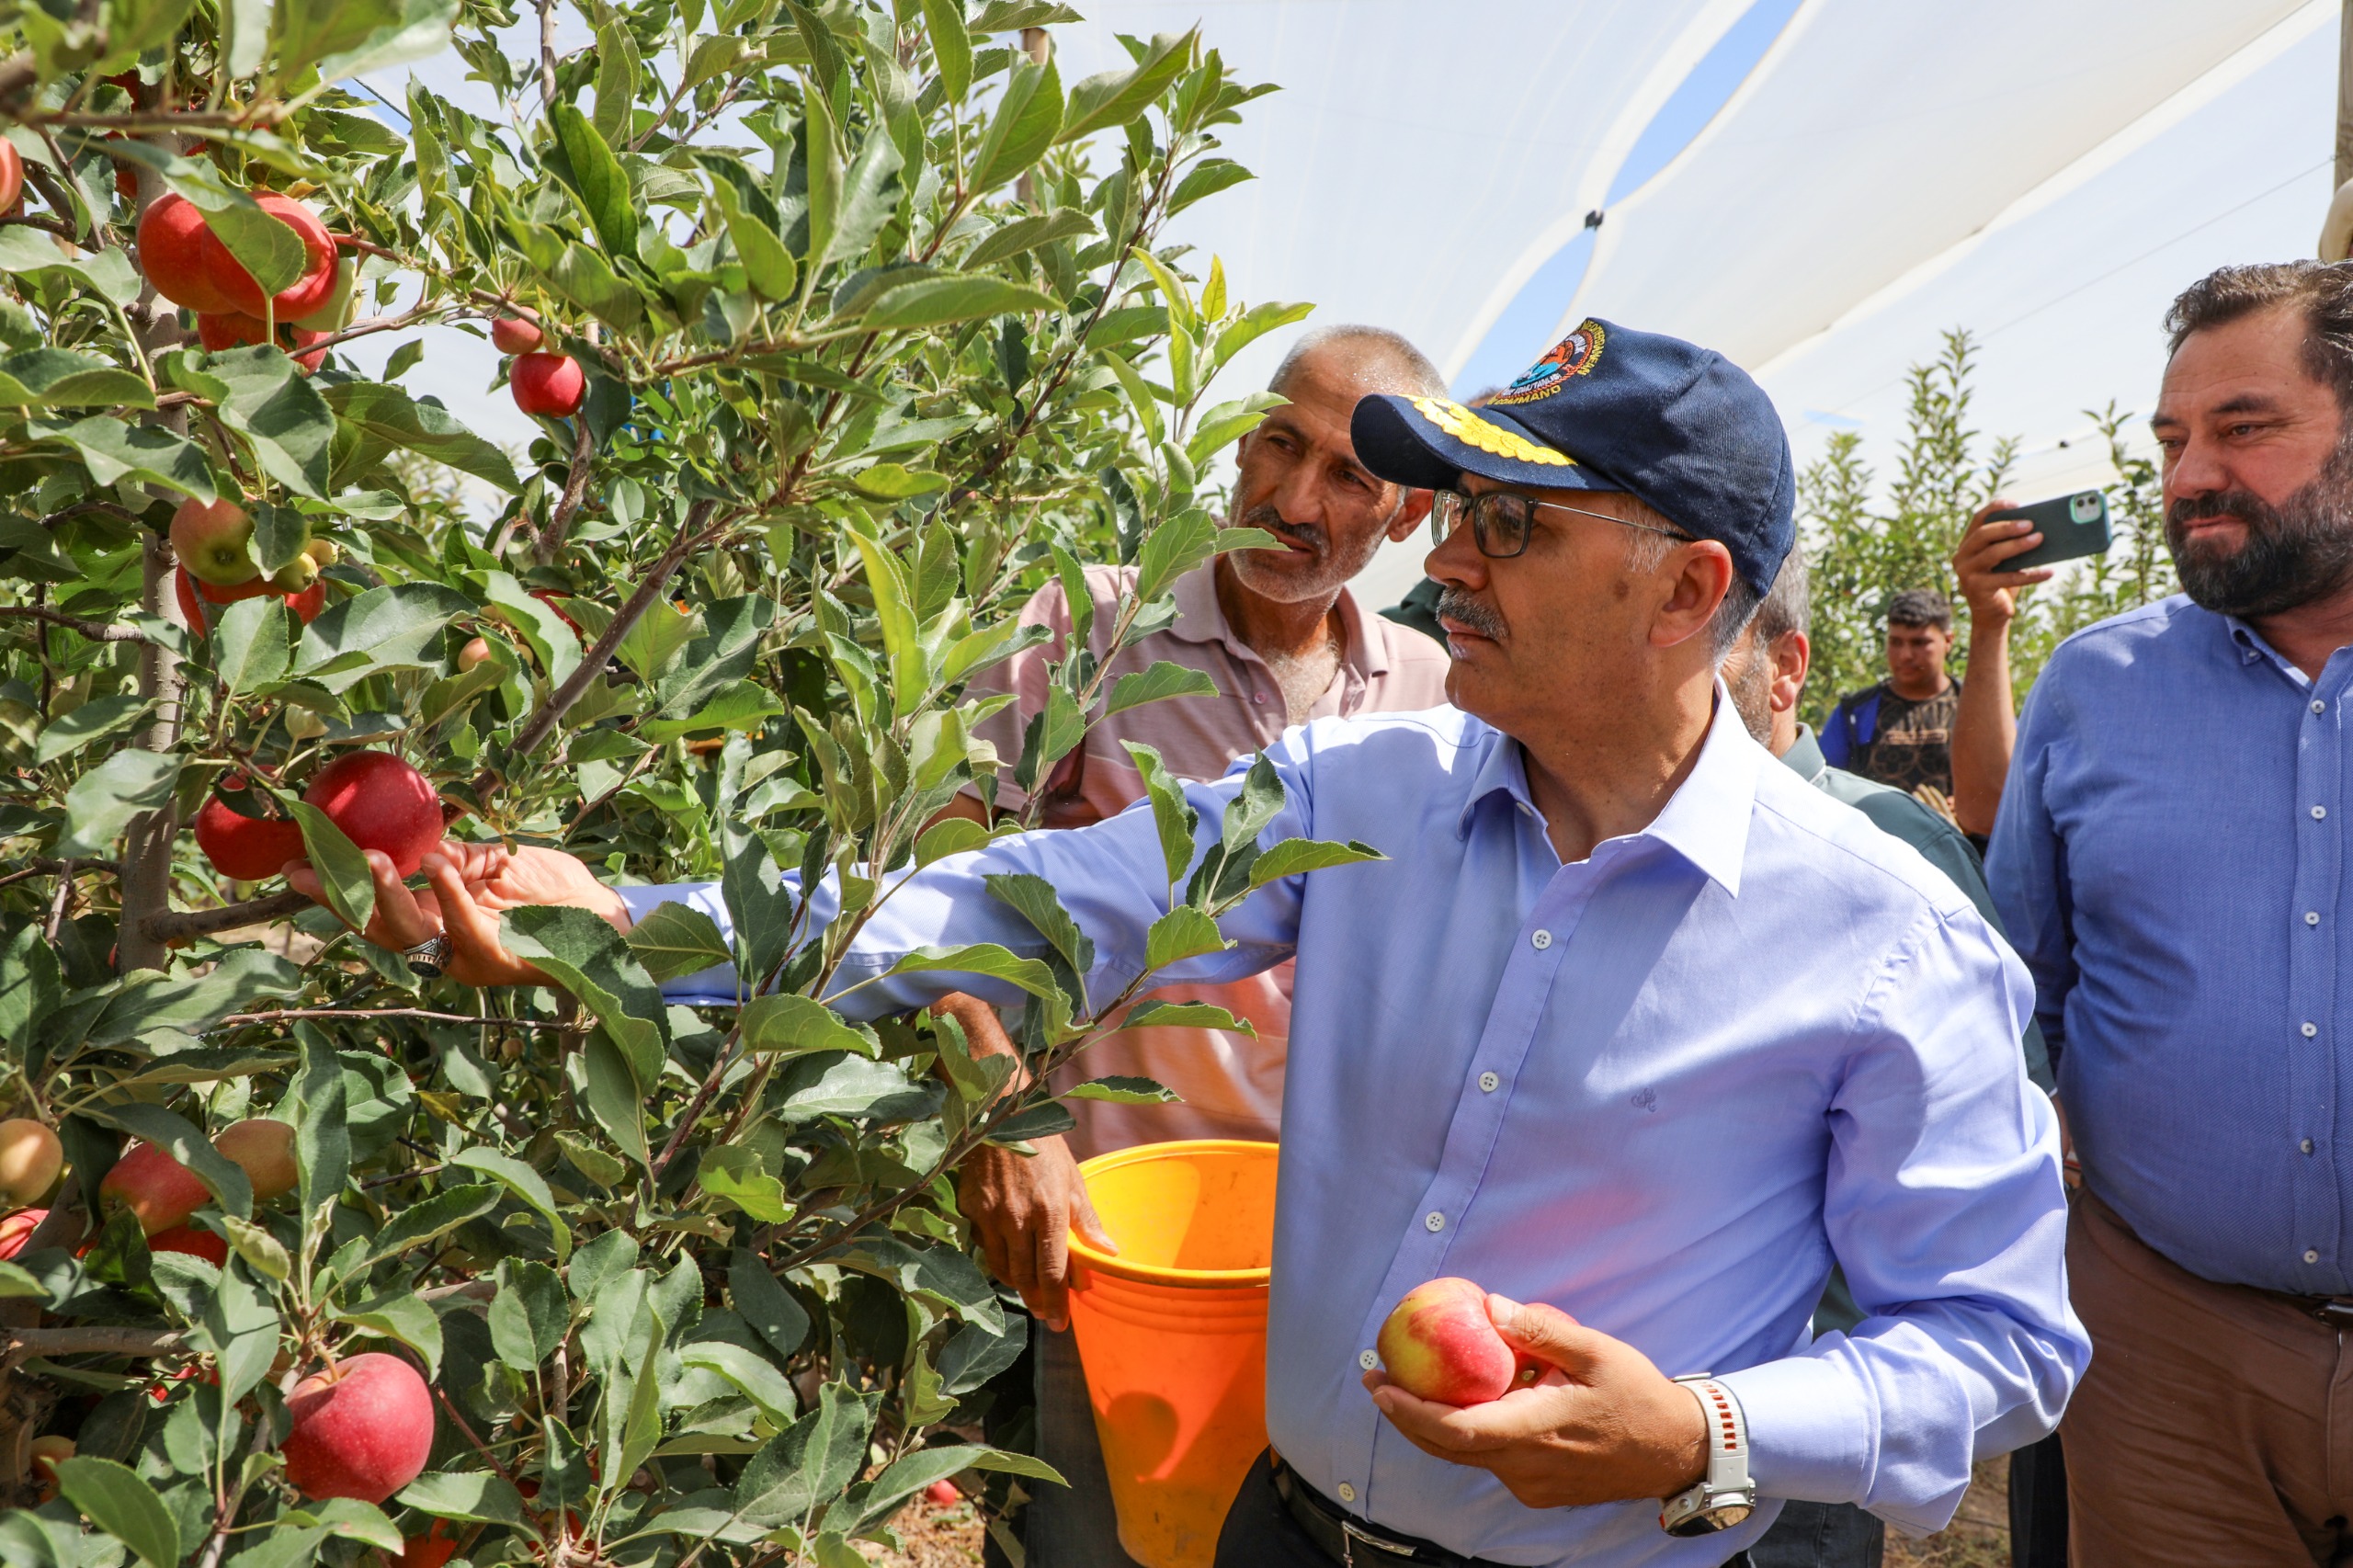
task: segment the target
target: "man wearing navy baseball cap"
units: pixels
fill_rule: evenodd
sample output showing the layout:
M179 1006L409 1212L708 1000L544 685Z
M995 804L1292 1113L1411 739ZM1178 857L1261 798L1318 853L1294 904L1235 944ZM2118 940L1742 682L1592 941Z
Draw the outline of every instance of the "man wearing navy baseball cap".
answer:
M1716 672L1792 540L1791 460L1771 403L1738 369L1686 343L1588 321L1489 408L1380 395L1357 404L1352 437L1361 461L1397 483L1434 489L1452 708L1313 721L1216 782L1184 785L1205 856L1249 778L1279 779L1283 802L1261 837L1366 841L1385 859L1268 881L1219 922L1224 945L1160 968L1156 984L1229 981L1296 958L1268 1324L1267 1451L1242 1482L1216 1549L1221 1568L1346 1563L1697 1565L1743 1561L1788 1498L1858 1504L1917 1534L1949 1519L1978 1458L2050 1432L2089 1354L2065 1298L2060 1148L2051 1108L2026 1079L2016 1045L2033 997L2024 969L1941 872L1779 764L1748 735ZM991 977L895 966L915 951L989 942L1042 957L1047 940L989 885L999 875L1044 876L1092 946L1086 993L1109 996L1143 971L1171 882L1156 813L1134 810L1075 831L1008 836L909 873L862 916L830 1000L854 1018L893 1013L963 990L1006 1006L1019 994ZM673 900L727 921L716 886L607 889L566 856L481 849L434 870L435 915L380 868L378 906L410 923L443 919L470 975L532 983L474 892L585 904L624 925ZM1811 1339L1809 1319L1835 1260L1868 1316L1852 1332ZM1410 1291L1446 1278L1455 1306L1383 1329ZM718 970L665 985L678 1001L735 998L733 976ZM813 936L839 906L824 886L804 905ZM1440 1390L1431 1351L1472 1374Z

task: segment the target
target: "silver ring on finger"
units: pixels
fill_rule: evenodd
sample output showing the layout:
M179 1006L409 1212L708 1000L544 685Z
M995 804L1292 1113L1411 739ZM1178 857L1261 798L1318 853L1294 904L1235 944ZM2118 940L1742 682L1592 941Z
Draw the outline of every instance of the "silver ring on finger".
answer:
M449 937L443 933L403 950L402 955L415 974L426 979L438 978L445 972L452 952L452 945Z

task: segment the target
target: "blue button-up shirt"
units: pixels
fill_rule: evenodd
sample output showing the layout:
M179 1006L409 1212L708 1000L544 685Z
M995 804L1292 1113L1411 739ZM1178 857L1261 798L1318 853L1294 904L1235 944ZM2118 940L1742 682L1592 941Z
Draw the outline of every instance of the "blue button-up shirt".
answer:
M2160 1253L2208 1278L2299 1293L2353 1295L2347 1221L2353 1213L2353 1151L2336 1131L2353 1070L2353 998L2342 982L2353 955L2353 896L2345 884L2347 687L2353 678L2353 649L2338 649L2313 682L2246 626L2177 597L2098 624L2055 652L2027 703L1989 859L1989 877L2004 922L2036 979L2040 1019L2059 1069L2060 1092L2088 1185Z
M1951 883L1909 849L1772 761L1722 701L1688 779L1652 824L1563 866L1529 794L1518 744L1458 710L1314 722L1268 750L1289 796L1267 835L1369 841L1390 858L1270 883L1222 922L1234 948L1165 972L1209 982L1298 958L1283 1122L1267 1366L1267 1428L1285 1459L1328 1497L1347 1483L1370 1519L1464 1553L1510 1564L1712 1564L1763 1532L1774 1506L1733 1534L1679 1541L1660 1531L1654 1502L1541 1511L1520 1506L1490 1474L1425 1456L1385 1424L1359 1382L1359 1363L1397 1300L1428 1278L1459 1274L1518 1300L1547 1302L1639 1348L1668 1373L1723 1373L1746 1410L1756 1475L1767 1497L1857 1502L1920 1531L1947 1521L1978 1457L2051 1430L2089 1350L2066 1304L2059 1148L2048 1101L2027 1083L2016 1041L2031 1001L2025 971ZM988 940L1039 955L1046 944L982 883L994 871L1044 876L1096 946L1089 994L1108 997L1137 974L1167 882L1153 818L1142 806L1089 829L1015 836L918 872L860 933L839 984L869 980L921 946ZM921 972L868 984L844 1003L870 1014L923 1004L953 986L1015 999L971 978ZM1807 1323L1836 1256L1870 1318L1812 1344ZM1211 843L1239 775L1187 789ZM714 888L623 890L636 911L684 897L723 920ZM677 984L674 996L733 1000L724 972Z

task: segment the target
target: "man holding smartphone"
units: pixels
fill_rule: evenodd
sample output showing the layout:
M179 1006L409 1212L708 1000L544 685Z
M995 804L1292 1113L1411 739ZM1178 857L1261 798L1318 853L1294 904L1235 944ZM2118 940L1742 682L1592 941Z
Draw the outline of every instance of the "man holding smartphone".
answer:
M2172 347L2156 410L2166 540L2186 593L2109 619L2070 638L2049 660L2022 714L1987 866L1996 906L2029 971L2084 1178L2070 1218L2068 1280L2096 1352L2063 1426L2074 1561L2154 1568L2342 1562L2353 1549L2353 1141L2342 1136L2353 1029L2353 894L2342 824L2353 808L2353 265L2302 262L2222 268L2185 290L2167 316Z

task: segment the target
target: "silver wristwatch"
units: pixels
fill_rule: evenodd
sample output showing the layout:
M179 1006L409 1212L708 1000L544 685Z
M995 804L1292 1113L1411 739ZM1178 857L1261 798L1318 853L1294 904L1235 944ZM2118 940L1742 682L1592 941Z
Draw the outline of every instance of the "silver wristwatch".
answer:
M1694 1374L1672 1380L1690 1389L1700 1403L1706 1421L1709 1456L1706 1472L1697 1483L1662 1503L1661 1526L1670 1535L1684 1537L1711 1533L1744 1523L1755 1510L1757 1492L1748 1471L1745 1420L1735 1394L1709 1374Z

